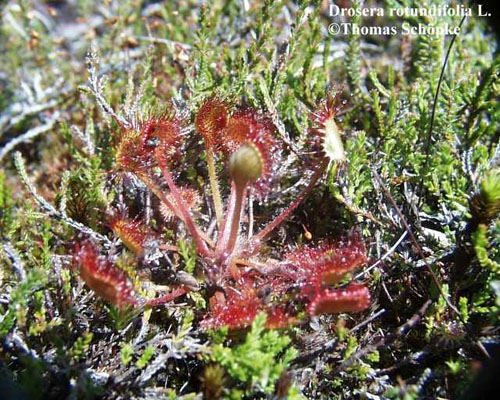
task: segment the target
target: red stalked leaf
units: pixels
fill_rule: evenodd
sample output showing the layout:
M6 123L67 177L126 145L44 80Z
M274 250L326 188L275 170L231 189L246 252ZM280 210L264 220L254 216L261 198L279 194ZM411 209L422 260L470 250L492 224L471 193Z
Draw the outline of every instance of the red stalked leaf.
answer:
M370 301L370 294L368 289L364 286L360 284L350 284L349 286L343 289L333 289L329 288L318 291L308 307L309 314L316 315L327 313L352 312L359 312L364 310L369 307Z
M326 284L331 284L339 282L348 272L353 270L364 264L367 260L365 253L365 247L359 235L351 235L347 240L343 240L332 244L325 244L312 248L307 248L293 252L286 258L292 265L287 268L289 272L297 274L299 280L317 287Z
M230 152L234 152L242 145L248 144L257 150L261 159L262 172L260 178L256 183L257 188L263 189L269 184L276 162L278 145L274 137L275 128L271 121L255 111L251 109L244 109L236 112L232 115L228 122L226 131L227 133L227 147Z
M141 142L140 131L128 130L123 133L119 144L118 145L115 157L116 163L118 168L129 172L136 172L145 168L145 162L149 166L151 162L144 155Z
M112 263L101 256L97 247L90 243L86 242L82 246L78 247L75 256L75 261L80 273L81 277L90 288L100 297L119 307L131 304L136 304L137 300L134 296L134 288L132 283L127 274Z
M305 305L309 314L316 315L324 313L357 312L366 309L370 302L370 294L367 288L360 284L350 284L347 288L338 289L325 287L330 284L336 283L348 272L366 262L365 247L359 235L355 234L334 244L327 244L294 252L288 256L287 263L265 270L259 271L255 269L238 269L239 274L232 275L235 279L222 284L226 293L219 292L210 299L211 308L210 314L201 324L207 328L216 328L226 326L231 329L242 328L250 325L258 312L264 311L268 314L267 328L282 328L297 322L297 313Z
M343 104L340 97L343 92L339 91L333 94L329 93L327 96L326 100L322 101L318 106L316 111L311 114L311 119L320 125L325 123L325 121L330 120L334 118L339 114L343 107Z
M172 301L185 294L190 291L189 290L189 289L185 287L181 287L171 291L171 292L161 296L157 298L147 300L145 303L147 306L152 307L159 306Z
M242 274L238 280L227 285L226 293L218 292L210 299L210 316L203 321L202 325L207 328L215 328L226 326L231 329L243 328L249 326L260 311L265 311L267 315L266 327L270 329L286 327L296 322L295 313L287 307L284 294L293 282L291 280L269 275L262 275L253 271Z
M285 265L284 272L291 276L295 273L296 280L301 286L301 297L311 300L307 309L310 314L315 315L324 313L353 312L362 311L369 306L370 294L367 288L359 284L351 283L347 288L339 289L329 288L324 286L337 283L350 271L358 267L366 262L365 247L359 235L355 234L346 239L333 244L326 244L313 248L308 248L294 252L288 256L287 261L291 264Z
M209 317L202 321L201 325L205 328L209 328L214 329L226 326L230 329L242 328L251 325L255 317L262 307L262 302L258 297L254 288L250 287L239 292L229 287L225 296L222 292L217 292L210 300L210 304L211 308Z
M283 307L276 306L271 308L267 310L267 314L266 327L269 329L275 329L284 328L294 324L297 322L295 317L293 316Z
M151 118L143 123L141 131L142 131L143 143L144 148L153 152L157 146L161 149L164 158L168 161L172 161L179 155L182 136L181 121L171 116L163 116L158 118Z
M256 112L250 109L242 109L244 110L239 110L234 113L229 120L227 126L227 144L230 150L235 150L238 146L247 141L249 137L258 133L260 129L260 124Z
M224 144L225 129L227 125L229 114L227 104L218 98L211 98L204 101L198 112L195 121L196 129L203 137L207 146L208 147L217 149Z
M201 200L200 194L197 190L187 187L179 187L178 189L186 207L190 211L199 211ZM170 208L166 204L162 202L160 205L160 212L165 220L167 221L171 220L174 216L174 214ZM170 192L166 197L173 204L175 204L175 199Z
M149 230L145 225L138 221L132 221L119 217L113 216L110 220L111 228L117 236L121 239L128 249L138 255L142 255L144 251L144 245L151 234Z
M124 131L116 153L116 163L119 168L129 172L140 173L146 172L156 164L155 151L158 146L161 150L162 156L168 161L172 161L179 156L182 133L181 126L181 122L175 118L170 116L163 116L159 117L152 117L141 122L136 129Z
M257 291L253 289L248 290L243 289L241 295L235 293L234 295L229 294L226 298L222 292L217 292L210 300L211 309L210 316L201 322L203 327L212 329L226 326L230 329L235 329L244 328L250 326L257 314L261 311L267 312L266 328L270 329L274 329L286 327L296 322L296 320L283 306L279 306L266 305L261 298L257 296Z
M335 118L342 109L343 104L340 100L340 91L334 95L329 94L326 100L319 105L317 111L311 115L311 119L318 125L312 131L313 135L311 140L313 149L317 152L333 161L341 161L345 160L345 154L341 136L341 131L335 122Z

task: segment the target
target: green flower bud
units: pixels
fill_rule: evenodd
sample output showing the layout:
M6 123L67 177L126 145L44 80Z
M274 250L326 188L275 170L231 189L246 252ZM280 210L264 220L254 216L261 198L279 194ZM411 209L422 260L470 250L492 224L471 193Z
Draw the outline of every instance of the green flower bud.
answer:
M248 183L252 183L258 180L262 176L263 164L261 155L256 147L250 144L245 144L237 149L231 156L229 162L229 171L231 176L237 185L245 185Z

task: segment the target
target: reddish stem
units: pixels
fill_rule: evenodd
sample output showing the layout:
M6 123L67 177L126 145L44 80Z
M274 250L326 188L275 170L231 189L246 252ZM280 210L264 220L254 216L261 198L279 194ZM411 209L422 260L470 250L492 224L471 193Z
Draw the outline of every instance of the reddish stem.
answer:
M165 245L160 245L157 247L161 250L165 250L175 252L179 252L179 247L174 245L173 245L163 244Z
M233 251L238 238L239 228L243 206L247 189L247 184L236 184L233 180L231 188L231 191L228 208L226 212L226 217L223 224L223 230L218 240L215 252L217 258L223 256L225 257L230 256Z
M151 191L165 204L174 215L183 220L183 217L169 200L154 181L145 173L142 173L137 175Z
M158 186L150 177L145 174L140 174L139 177L150 190L170 209L173 214L184 222L185 222L184 216L180 211L180 207L175 207L172 203ZM210 238L202 231L197 231L200 236L209 246L214 247L214 244Z
M150 299L146 301L145 306L146 307L155 307L166 303L176 299L177 298L185 294L189 291L187 288L183 287L176 289L169 293L154 299Z
M260 232L253 236L249 239L249 243L261 242L295 210L310 192L316 184L323 174L325 169L328 164L328 160L324 160L319 164L317 164L313 175L309 184L305 187L294 201L279 215L273 220L264 228Z
M167 165L164 161L161 156L157 154L157 159L165 180L178 207L183 220L195 243L199 254L203 256L210 256L212 252L208 248L206 243L201 236L198 228L188 211L185 205L181 195L175 183Z

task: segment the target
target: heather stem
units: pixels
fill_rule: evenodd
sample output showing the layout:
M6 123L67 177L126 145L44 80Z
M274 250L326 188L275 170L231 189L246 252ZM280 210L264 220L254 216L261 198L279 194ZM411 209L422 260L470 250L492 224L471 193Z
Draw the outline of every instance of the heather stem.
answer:
M220 233L221 229L223 220L223 207L222 202L219 185L216 173L214 157L213 148L208 147L206 151L207 162L208 166L208 172L211 189L215 210L218 228Z
M231 191L228 208L226 214L226 218L223 225L223 230L218 240L216 250L216 257L225 256L229 256L232 252L235 246L238 237L240 221L247 188L247 184L238 184L232 181Z
M278 216L273 220L264 228L250 239L250 242L258 241L262 241L294 211L311 191L323 174L325 169L328 164L328 160L324 160L316 166L315 171L309 183L301 192L295 200Z

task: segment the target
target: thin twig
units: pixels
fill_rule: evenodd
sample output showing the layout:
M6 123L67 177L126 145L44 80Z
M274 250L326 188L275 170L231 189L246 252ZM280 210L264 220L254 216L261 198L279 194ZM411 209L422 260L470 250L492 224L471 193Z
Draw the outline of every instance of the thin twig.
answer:
M354 277L354 281L355 280L360 278L376 267L392 254L400 244L406 237L409 231L405 231L391 248L378 260L372 265Z
M398 328L395 332L380 339L375 343L362 348L353 354L336 368L335 373L339 373L347 368L363 357L381 347L386 346L405 334L413 327L418 324L429 308L432 303L432 300L427 300L423 305L411 318Z
M68 217L65 213L59 211L50 203L37 193L36 188L30 180L27 174L24 161L20 152L16 152L14 155L14 161L17 169L26 187L36 201L48 214L48 216L60 220L76 230L98 241L103 242L106 247L111 247L112 243L107 237L93 230L89 227Z
M85 129L85 132L83 132L76 126L72 126L71 129L74 134L85 143L86 151L89 156L93 156L95 153L95 145L91 137L88 129Z
M353 333L369 323L373 321L383 314L386 310L384 309L382 309L380 310L368 318L350 329L349 333Z
M335 196L336 199L346 207L348 211L354 214L359 215L373 222L382 227L387 227L387 224L376 217L369 211L365 211L361 209L349 200L343 195L338 192Z
M454 43L459 34L455 34L452 38L448 47L441 70L437 88L434 96L432 109L430 122L425 145L425 150L424 152L426 155L424 163L424 167L422 168L423 174L419 186L418 193L422 193L425 178L425 174L428 168L430 158L430 154L429 150L430 148L432 137L432 133L434 126L435 117L437 106L437 102L440 90L448 60ZM464 15L458 26L458 31L460 32L462 26L466 19L466 15ZM420 196L419 203L419 208L422 204L423 196Z
M84 85L81 89L89 91L93 94L97 102L105 115L110 117L116 121L123 129L130 129L133 127L131 123L116 113L111 106L106 100L102 94L103 89L105 85L106 77L105 75L98 79L97 66L99 62L97 54L95 49L91 49L86 58L89 75L88 81L90 86L85 87Z
M13 270L14 270L20 281L24 281L26 278L26 274L24 266L24 263L15 249L10 242L3 242L3 249L8 258L11 260Z
M52 99L44 103L40 104L27 105L23 103L16 103L11 106L11 114L3 114L0 118L0 138L3 133L9 130L12 126L16 125L28 117L40 114L42 112L50 109L55 107L60 103L61 99ZM16 115L13 115L16 110L23 110Z
M0 161L11 151L18 145L22 143L28 142L41 134L46 132L53 128L58 117L59 117L59 113L55 112L49 120L44 124L33 128L21 135L16 137L10 141L6 143L4 147L0 151Z
M324 353L331 353L336 347L338 343L338 339L337 337L321 345L321 347L307 353L299 355L294 361L294 364L302 363L318 356ZM386 312L386 309L381 309L371 316L357 325L352 328L349 332L353 333L376 319Z
M440 282L438 278L427 261L426 257L423 252L423 250L419 242L414 235L405 217L398 206L387 187L385 185L376 171L373 171L374 176L386 196L394 208L397 214L409 235L421 259L424 263L432 278L437 287L440 294L447 304L457 315L465 326L465 322L456 307L451 303L449 299L444 293Z

